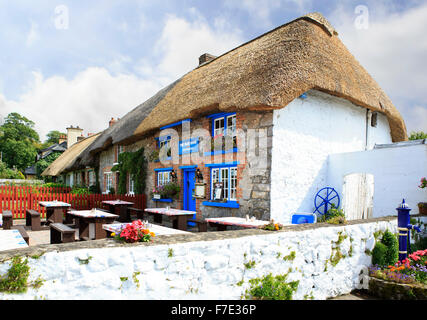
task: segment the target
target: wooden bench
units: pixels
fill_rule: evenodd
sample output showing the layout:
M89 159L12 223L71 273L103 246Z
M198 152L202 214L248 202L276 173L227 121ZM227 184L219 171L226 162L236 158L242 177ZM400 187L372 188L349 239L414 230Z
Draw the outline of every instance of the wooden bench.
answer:
M29 236L24 227L25 226L12 226L11 229L15 229L19 231L22 237L26 242L29 246Z
M188 219L187 221L189 222L196 223L198 227L198 231L201 232L207 232L207 222L203 219Z
M65 243L74 242L75 240L75 229L73 229L68 226L61 223L53 223L51 224L50 225L50 243L52 244Z
M41 225L40 213L34 210L32 210L28 209L27 211L26 209L26 226L31 228L32 231L38 231L42 230Z
M141 220L146 220L146 213L143 209L139 209L131 207L128 207L127 210L128 210L128 214L131 218L132 220L132 216L136 216L136 219Z
M3 219L3 224L2 226L3 230L10 230L13 225L13 216L11 211L3 211L3 215L2 213Z

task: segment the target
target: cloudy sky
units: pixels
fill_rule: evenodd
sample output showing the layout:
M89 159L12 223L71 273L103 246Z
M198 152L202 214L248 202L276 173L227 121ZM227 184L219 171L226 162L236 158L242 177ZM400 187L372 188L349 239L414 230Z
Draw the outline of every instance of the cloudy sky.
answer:
M339 37L390 97L405 119L409 132L421 130L427 132L427 31L427 0L378 0L374 1L296 0L222 0L218 1L196 0L37 0L0 0L0 117L15 111L34 121L42 140L50 130L64 131L68 125L81 126L86 134L105 129L111 117L121 117L161 89L197 66L199 56L206 52L219 55L274 28L310 12L321 12L339 32Z

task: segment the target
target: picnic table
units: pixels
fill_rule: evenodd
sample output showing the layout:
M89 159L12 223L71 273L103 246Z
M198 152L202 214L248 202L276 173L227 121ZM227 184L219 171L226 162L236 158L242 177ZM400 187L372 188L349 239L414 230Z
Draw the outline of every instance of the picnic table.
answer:
M25 248L29 246L22 236L19 230L15 229L11 229L13 230L0 230L0 251L10 250L14 249Z
M93 209L91 210L86 210L74 211L72 210L67 212L68 217L76 219L78 227L79 233L79 238L83 240L96 239L94 240L102 239L106 238L107 234L105 230L101 227L105 224L113 223L119 216L102 210ZM90 225L94 225L94 230L91 230L90 229ZM90 231L91 231L95 234L90 234Z
M209 218L205 219L206 223L207 221L211 227L216 227L218 231L224 231L226 230L228 226L234 226L246 228L258 228L262 226L266 225L270 223L269 221L265 221L252 219L248 219L237 217L223 217L219 218Z
M194 211L181 210L177 209L167 208L146 208L145 210L146 212L156 214L154 218L154 221L158 223L162 223L162 215L168 216L172 218L173 220L173 228L185 231L187 230L187 220L197 213Z
M108 206L110 212L114 214L115 212L116 214L116 208L118 208L119 213L119 217L118 221L123 222L127 222L131 221L130 213L128 212L127 208L135 204L133 202L129 202L118 199L116 200L108 200L102 201L102 203Z
M154 224L150 224L146 227L157 236L158 235L166 235L185 234L191 234L190 232L174 229L161 226ZM107 224L103 225L103 229L107 231L109 237L111 233L115 233L117 234L128 225L132 223L120 223L118 224Z
M51 223L62 223L63 221L63 217L64 209L67 208L71 207L71 204L60 201L55 200L53 201L39 201L39 205L46 208L46 225L50 224Z

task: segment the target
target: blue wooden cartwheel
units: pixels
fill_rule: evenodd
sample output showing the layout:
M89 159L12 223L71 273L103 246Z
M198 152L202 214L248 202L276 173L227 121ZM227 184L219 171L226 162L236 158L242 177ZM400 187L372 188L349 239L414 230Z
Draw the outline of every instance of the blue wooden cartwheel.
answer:
M318 213L322 215L326 214L333 204L335 208L339 208L340 202L340 198L337 192L334 188L328 187L326 187L322 189L316 194L314 201L315 209L314 213Z

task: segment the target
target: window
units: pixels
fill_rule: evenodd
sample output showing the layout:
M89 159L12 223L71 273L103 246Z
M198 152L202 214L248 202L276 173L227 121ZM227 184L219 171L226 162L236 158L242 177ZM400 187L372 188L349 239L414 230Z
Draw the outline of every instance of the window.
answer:
M108 194L109 193L111 188L113 188L113 184L112 177L113 177L112 172L108 172L104 173L105 188L105 192Z
M95 179L95 172L92 170L91 169L88 173L89 186L92 186L96 184Z
M237 147L237 138L236 113L221 113L219 114L215 114L207 117L212 119L212 137L214 138L218 136L231 136L233 140L233 149Z
M215 183L222 183L221 199L225 199L228 201L237 201L237 167L222 167L220 168L211 168L211 200L215 199L214 191Z
M128 192L130 195L134 195L134 182L133 175L129 174L129 186L128 190L129 188Z
M165 185L171 182L171 171L161 171L157 172L157 186Z
M164 137L158 138L158 142L159 154L160 157L164 157L166 154L166 159L170 158L171 156L171 151L170 142L171 138L169 135L168 137Z

